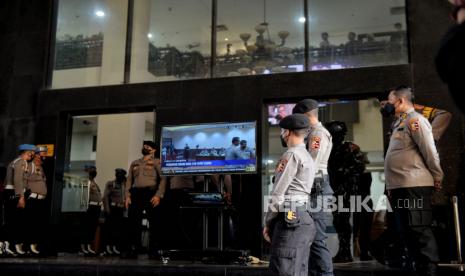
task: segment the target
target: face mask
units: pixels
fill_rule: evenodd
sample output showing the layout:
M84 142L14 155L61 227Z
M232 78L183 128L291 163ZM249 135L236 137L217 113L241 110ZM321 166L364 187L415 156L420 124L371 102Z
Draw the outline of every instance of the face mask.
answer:
M145 155L149 155L150 154L150 150L145 148L142 149L142 153L145 157Z
M96 171L93 171L89 172L89 177L90 179L94 179L96 177L97 173Z
M395 108L394 104L388 103L386 103L383 108L382 106L380 109L381 114L385 117L389 117L395 114Z

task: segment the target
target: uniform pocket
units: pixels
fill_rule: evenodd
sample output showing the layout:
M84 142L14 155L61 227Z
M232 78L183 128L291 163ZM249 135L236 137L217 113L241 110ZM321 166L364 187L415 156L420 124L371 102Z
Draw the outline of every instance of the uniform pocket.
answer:
M286 248L280 247L282 248L272 248L270 254L271 252L270 261L270 269L278 275L287 275L291 276L295 274L295 267L297 248Z
M145 166L144 167L143 172L144 176L148 176L153 177L155 176L155 167L152 165L147 165Z
M432 223L432 211L418 210L410 210L408 216L409 214L409 224L412 226L430 226Z

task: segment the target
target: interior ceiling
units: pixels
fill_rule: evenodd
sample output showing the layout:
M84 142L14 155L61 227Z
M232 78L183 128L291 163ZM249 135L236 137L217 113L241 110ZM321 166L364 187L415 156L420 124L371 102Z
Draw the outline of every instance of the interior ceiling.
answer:
M285 30L290 32L287 42L288 47L304 47L303 24L298 19L303 16L303 0L297 0L218 0L218 25L225 25L228 30L218 31L218 48L220 53L224 52L227 44L232 43L232 50L243 48L243 44L238 35L242 33L249 33L253 36L249 39L253 43L257 34L253 28L264 20L264 16L269 24L270 38L279 44L278 32ZM320 36L322 32L329 32L331 43L338 44L347 41L347 33L351 31L358 33L369 33L394 30L394 23L399 22L405 27L405 14L391 14L391 8L405 7L405 0L309 0L310 28L310 44L316 46L321 40ZM150 12L150 22L148 31L152 36L151 41L157 46L164 46L168 44L186 52L194 49L209 55L210 46L211 0L148 0L146 1L135 1L135 5L146 5ZM94 34L104 30L107 23L111 18L111 7L103 0L60 0L57 32L57 36L62 38L65 34L76 35L80 34L87 35ZM127 0L112 0L112 5L127 6ZM94 14L98 9L105 12L105 17L99 17ZM135 24L144 18L135 18Z
M87 133L85 134L91 133L95 135L97 134L98 126L98 115L90 115L88 116L77 116L73 117L73 133ZM154 112L147 112L145 113L140 113L144 115L145 123L145 128L147 132L153 132L154 126ZM126 114L129 116L130 113Z

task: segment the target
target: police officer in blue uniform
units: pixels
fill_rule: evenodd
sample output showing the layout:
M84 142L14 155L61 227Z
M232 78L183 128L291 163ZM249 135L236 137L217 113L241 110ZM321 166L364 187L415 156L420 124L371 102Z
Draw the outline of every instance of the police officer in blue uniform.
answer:
M315 174L315 164L305 146L304 139L308 135L309 121L304 114L294 114L284 118L280 123L282 145L288 147L287 151L282 155L275 173L275 179L267 212L263 232L264 239L271 243L270 270L277 275L307 276L310 247L316 232L314 223L307 208Z

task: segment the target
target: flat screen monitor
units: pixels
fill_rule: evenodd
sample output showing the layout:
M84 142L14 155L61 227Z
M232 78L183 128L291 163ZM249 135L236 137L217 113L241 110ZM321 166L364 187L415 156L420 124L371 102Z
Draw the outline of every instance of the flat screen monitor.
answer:
M256 173L256 122L240 122L238 123L218 123L166 126L162 127L161 136L161 169L163 175L227 174L248 173Z

